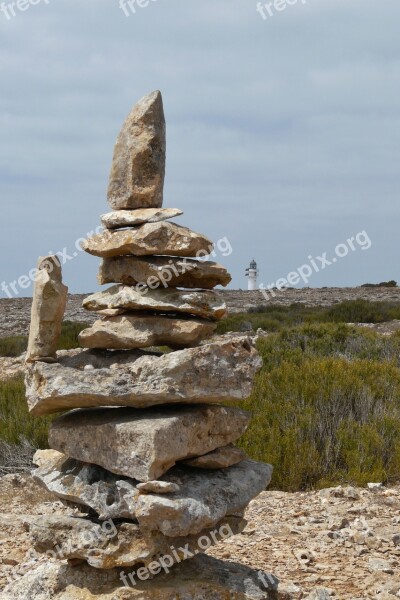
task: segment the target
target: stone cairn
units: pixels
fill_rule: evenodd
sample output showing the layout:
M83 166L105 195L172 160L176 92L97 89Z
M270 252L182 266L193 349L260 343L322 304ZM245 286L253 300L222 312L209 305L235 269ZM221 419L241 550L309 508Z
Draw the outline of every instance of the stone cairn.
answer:
M59 498L80 508L80 517L41 517L31 525L31 533L37 552L51 552L77 569L86 564L100 570L120 569L122 585L150 579L183 561L194 555L193 564L207 572L202 551L231 535L241 532L245 526L244 509L269 484L273 467L250 460L233 443L247 430L250 414L231 405L249 395L261 361L249 337L221 337L205 343L227 311L225 304L213 289L217 284L227 285L231 278L223 267L211 261L195 260L210 254L213 244L205 237L168 220L183 214L179 209L162 208L166 150L164 113L161 92L154 92L136 104L125 122L116 143L107 198L113 211L101 217L105 231L86 240L82 247L90 254L101 257L99 284L115 283L110 289L90 296L83 302L86 310L98 312L99 320L79 335L82 348L72 352L54 352L65 306L66 289L61 282L61 271L53 256L40 260L40 265L46 264L43 283L36 286L26 376L27 398L32 415L45 415L75 408L52 422L49 435L50 450L36 452L34 478ZM153 347L167 346L173 351L165 352ZM185 599L197 597L186 590Z

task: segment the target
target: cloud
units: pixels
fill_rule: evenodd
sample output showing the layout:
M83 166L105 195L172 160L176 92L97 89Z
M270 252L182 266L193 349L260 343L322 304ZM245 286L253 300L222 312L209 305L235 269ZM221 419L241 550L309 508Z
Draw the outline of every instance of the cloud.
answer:
M95 228L106 205L107 179L116 135L132 104L151 89L163 90L168 130L168 147L165 204L185 209L181 222L216 239L228 235L235 252L224 261L234 274L233 287L245 287L244 270L255 256L265 283L283 276L313 255L328 251L347 238L366 228L374 244L368 252L355 253L311 280L310 285L351 285L398 277L399 161L399 133L400 51L397 28L400 6L397 0L378 4L370 0L307 0L263 22L252 0L153 1L127 18L114 0L53 0L30 8L9 21L0 13L0 65L2 88L0 103L0 172L2 207L1 280L12 281L29 271L41 254L71 246L78 237ZM65 267L65 278L72 291L90 291L96 287L97 259L81 255Z

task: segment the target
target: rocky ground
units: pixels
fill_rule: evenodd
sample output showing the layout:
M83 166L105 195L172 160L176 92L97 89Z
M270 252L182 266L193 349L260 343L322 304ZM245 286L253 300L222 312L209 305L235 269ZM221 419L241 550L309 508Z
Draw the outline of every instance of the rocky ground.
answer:
M368 490L343 487L305 493L264 492L251 503L246 513L248 524L243 533L227 540L208 552L211 556L268 573L280 580L278 600L326 600L330 598L341 600L394 600L400 597L400 485L389 488L372 485ZM0 592L9 581L19 579L40 565L52 560L35 553L29 539L29 523L39 515L66 515L77 514L76 509L65 506L36 485L29 475L7 475L0 479ZM345 290L288 290L278 299L282 303L301 302L327 305L347 299L364 298L372 300L400 301L400 290L358 288ZM30 299L0 300L0 336L26 334L29 320ZM224 292L232 312L260 304L260 292L231 292ZM5 379L22 372L23 360L23 356L17 358L0 358L0 377ZM88 321L89 314L80 309L83 296L70 296L66 319ZM387 336L400 328L400 321L376 325L363 325Z
M325 600L332 598L339 600L394 600L400 597L400 486L389 488L356 489L349 487L332 488L317 492L301 493L264 492L252 502L246 513L248 524L243 533L227 540L208 552L214 557L243 564L270 574L279 579L279 598ZM49 559L35 553L30 544L28 529L29 523L39 515L76 514L75 509L65 507L36 485L28 475L8 475L0 479L0 590L11 580L18 579Z
M230 313L243 312L250 308L270 303L285 305L289 305L293 303L302 303L308 306L329 306L347 300L362 299L376 301L400 302L400 288L325 288L315 289L311 288L297 289L291 289L276 293L275 297L270 296L268 302L260 291L224 290L220 292L223 296L227 304ZM16 298L12 299L2 298L0 302L0 337L20 335L27 335L30 320L31 298ZM94 322L96 318L95 314L82 309L82 301L88 294L83 295L69 295L65 320L88 322Z

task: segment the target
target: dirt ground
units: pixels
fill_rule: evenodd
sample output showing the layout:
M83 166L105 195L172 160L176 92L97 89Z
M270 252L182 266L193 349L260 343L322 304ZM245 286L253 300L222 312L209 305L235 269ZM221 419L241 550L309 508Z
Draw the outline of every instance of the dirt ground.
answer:
M281 587L294 599L307 598L311 592L316 599L334 598L338 600L364 600L368 599L393 600L400 597L400 486L390 488L359 489L342 487L307 493L264 492L252 502L246 513L248 524L243 534L230 538L208 552L215 557L244 564L274 575L281 581ZM0 591L9 581L19 577L49 559L37 554L31 547L29 536L29 523L39 515L58 514L76 514L75 509L65 507L34 483L29 475L8 475L0 479Z

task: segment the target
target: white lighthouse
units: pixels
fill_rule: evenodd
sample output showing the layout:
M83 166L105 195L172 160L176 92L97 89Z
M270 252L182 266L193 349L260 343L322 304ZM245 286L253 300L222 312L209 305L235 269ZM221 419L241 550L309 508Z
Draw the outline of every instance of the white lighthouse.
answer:
M253 291L258 289L258 288L257 280L259 273L256 261L253 259L250 264L250 266L246 271L246 275L248 278L248 290Z

